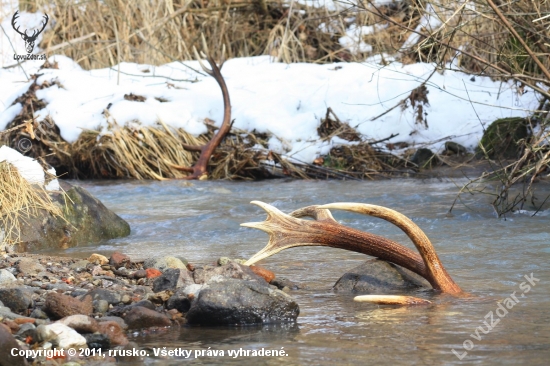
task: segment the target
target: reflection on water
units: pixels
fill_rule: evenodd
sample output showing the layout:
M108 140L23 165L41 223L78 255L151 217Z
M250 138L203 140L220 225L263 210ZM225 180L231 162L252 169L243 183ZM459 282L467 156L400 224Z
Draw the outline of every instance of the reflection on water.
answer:
M454 217L445 217L457 190L453 182L397 180L380 182L335 182L277 181L246 183L226 182L79 182L132 225L132 233L129 237L64 251L69 255L85 257L94 252L109 253L117 249L137 259L158 255L183 255L193 263L213 263L218 257L247 258L267 244L267 235L257 230L239 227L239 223L264 220L266 214L259 208L248 203L252 200L263 200L286 212L308 205L342 201L364 202L391 207L412 218L431 238L444 264L457 283L475 297L459 300L426 292L420 295L435 301L431 306L401 307L378 306L352 302L352 295L334 294L329 289L342 274L365 260L365 255L330 248L308 247L289 249L263 261L263 265L281 275L308 287L291 293L300 306L301 313L297 324L231 328L192 328L172 329L151 334L136 334L132 339L144 347L180 348L189 350L212 349L284 349L290 356L282 358L202 358L189 360L149 358L144 363L154 365L176 365L186 361L202 364L258 364L262 365L327 364L463 364L467 363L544 365L550 358L550 234L547 214L532 218L527 214L510 215L507 220L496 220L485 196L468 197L469 211L462 206L454 208ZM412 247L403 233L382 220L336 211L333 216L344 224L390 238ZM514 293L521 294L519 284L531 273L540 280L500 321L488 334L478 331L480 338L475 333L477 327L482 326L488 312L497 310L497 303ZM451 352L464 353L463 342L469 339L474 346L461 361Z

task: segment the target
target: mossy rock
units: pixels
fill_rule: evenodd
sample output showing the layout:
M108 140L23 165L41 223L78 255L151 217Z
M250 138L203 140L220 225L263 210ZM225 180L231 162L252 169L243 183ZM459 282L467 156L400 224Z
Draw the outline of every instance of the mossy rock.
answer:
M66 196L62 193L51 191L50 196L53 202L62 210L64 219L53 215L49 212L39 209L36 214L24 220L21 225L20 242L14 245L13 250L17 252L29 252L48 249L62 249L99 242L103 240L126 236L130 234L130 227L128 223L113 212L106 208L102 203L83 188L60 180L61 186L65 192Z
M521 117L510 117L496 120L487 128L480 142L480 146L476 147L476 156L481 157L485 156L482 146L486 152L489 159L499 158L510 159L517 158L522 148L521 140L525 139L529 136L528 123L526 119Z
M410 160L414 163L418 165L419 168L424 169L430 169L440 164L440 160L437 155L433 153L430 149L426 148L419 148L413 155Z

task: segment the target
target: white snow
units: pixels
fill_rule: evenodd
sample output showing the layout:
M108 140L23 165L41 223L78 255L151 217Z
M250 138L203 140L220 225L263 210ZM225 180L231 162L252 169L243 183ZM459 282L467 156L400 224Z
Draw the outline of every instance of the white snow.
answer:
M45 172L41 165L34 159L23 155L17 151L5 145L0 147L0 163L5 161L15 167L18 171L20 175L30 183L33 184L44 185L45 181ZM60 189L58 179L53 179L45 186L46 190L55 191ZM54 177L56 173L54 168L50 168L47 172Z

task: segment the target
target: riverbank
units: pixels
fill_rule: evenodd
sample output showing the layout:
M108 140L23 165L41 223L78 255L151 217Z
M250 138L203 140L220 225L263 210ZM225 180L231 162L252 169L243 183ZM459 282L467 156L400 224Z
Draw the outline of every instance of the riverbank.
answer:
M289 292L296 285L289 281L277 280L272 272L257 266L244 266L226 257L211 265L197 266L175 257L160 257L144 261L133 261L126 255L115 251L109 258L95 253L87 259L22 253L18 254L3 254L0 258L0 320L1 356L8 356L8 364L2 358L0 365L14 365L25 364L21 358L10 359L9 355L36 352L29 362L51 365L48 354L59 362L84 361L132 361L131 357L109 357L109 349L111 355L124 355L128 349L134 354L141 354L139 346L128 339L129 333L159 331L168 327L180 327L189 324L212 324L211 314L206 320L204 314L197 315L197 309L191 307L200 292L213 287L212 280L224 282L224 286L232 285L230 281L252 283L265 287L270 282L273 291ZM232 320L242 325L248 322L247 318L257 310L248 310L241 307L240 315ZM283 314L271 309L267 309L275 323L286 321L276 319ZM226 312L237 300L227 295L224 300ZM79 350L76 355L67 353L70 349ZM65 351L53 353L56 348ZM194 312L194 317L185 316ZM18 352L12 352L12 348L17 348ZM225 325L221 320L218 325Z

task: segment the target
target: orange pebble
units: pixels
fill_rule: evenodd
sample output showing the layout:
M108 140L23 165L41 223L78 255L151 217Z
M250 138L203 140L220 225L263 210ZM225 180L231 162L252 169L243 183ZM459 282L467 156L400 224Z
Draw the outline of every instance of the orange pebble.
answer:
M33 318L17 318L13 320L15 323L20 325L26 323L30 323L34 324L35 323L35 319Z
M150 269L146 269L146 273L147 273L146 277L149 278L155 278L161 276L162 274L163 273L158 270L153 268L148 268Z

